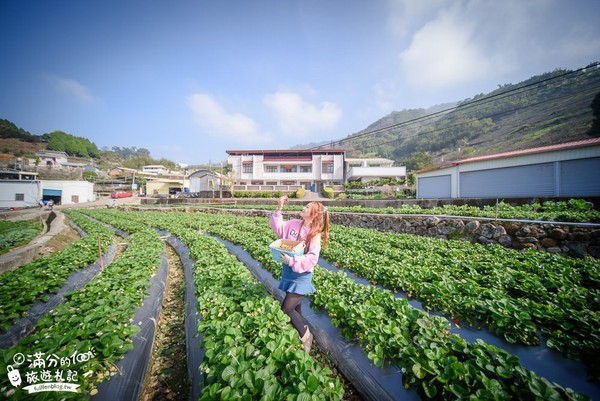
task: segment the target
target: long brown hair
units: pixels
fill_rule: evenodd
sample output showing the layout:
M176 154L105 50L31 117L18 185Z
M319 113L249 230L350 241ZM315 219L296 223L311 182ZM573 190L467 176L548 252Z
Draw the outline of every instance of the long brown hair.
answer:
M307 251L311 241L316 235L322 232L323 245L323 249L327 248L329 233L329 213L326 207L320 202L311 202L307 204L308 209L307 212L308 216L312 219L307 236L306 241Z

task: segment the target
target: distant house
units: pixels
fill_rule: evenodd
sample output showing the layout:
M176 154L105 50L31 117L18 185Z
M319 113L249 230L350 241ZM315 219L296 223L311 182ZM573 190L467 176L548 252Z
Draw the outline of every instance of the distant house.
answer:
M394 161L392 160L381 158L345 158L346 168L346 181L358 181L365 182L373 180L378 180L384 178L391 178L402 179L406 177L406 167L402 166L394 166Z
M100 171L96 165L89 163L80 163L66 162L68 163L63 163L62 166L66 167L79 168L86 172L92 172L97 173Z
M175 195L184 192L185 187L185 183L183 179L152 178L148 178L148 180L145 185L146 185L146 193L148 196L159 195Z
M168 169L162 165L147 165L142 167L142 172L145 173L153 175L165 175L169 174L169 169Z
M417 172L417 198L426 199L459 198L506 198L529 197L573 197L600 196L600 181L598 174L600 170L600 138L590 139L471 158L458 161L444 167Z
M205 191L212 191L219 190L221 185L221 175L213 170L202 169L190 174L189 179L190 184L189 191L193 193Z
M130 176L136 173L138 171L135 169L128 168L124 167L114 167L116 168L111 168L108 173L109 175L113 177L118 176Z
M41 151L35 153L40 159L39 166L59 166L64 164L68 162L68 156L65 152L59 151Z

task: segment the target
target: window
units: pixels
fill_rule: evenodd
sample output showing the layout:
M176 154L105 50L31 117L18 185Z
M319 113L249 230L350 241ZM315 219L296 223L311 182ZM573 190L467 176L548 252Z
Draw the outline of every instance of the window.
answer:
M253 165L249 163L243 165L243 173L252 173L253 171Z
M334 168L333 163L323 163L322 165L322 169L323 173L332 173L334 172Z
M282 181L281 184L284 185L296 185L296 182L294 181Z
M278 171L278 166L276 165L265 165L265 172L268 173L277 173Z
M282 165L281 168L281 172L288 173L292 173L297 172L297 166L291 165Z
M300 172L303 173L311 173L312 171L312 166L310 165L303 165L305 166L300 166Z
M18 201L24 201L24 194L22 193L16 193L15 196L15 200Z

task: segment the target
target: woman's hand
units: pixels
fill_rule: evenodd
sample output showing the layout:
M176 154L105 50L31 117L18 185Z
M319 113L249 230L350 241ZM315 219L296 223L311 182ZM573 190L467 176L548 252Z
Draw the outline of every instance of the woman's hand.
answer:
M283 195L278 199L278 203L277 210L281 211L283 207L284 203L288 201L288 197L287 195Z
M285 264L289 265L291 258L288 254L282 253L281 254L281 261Z

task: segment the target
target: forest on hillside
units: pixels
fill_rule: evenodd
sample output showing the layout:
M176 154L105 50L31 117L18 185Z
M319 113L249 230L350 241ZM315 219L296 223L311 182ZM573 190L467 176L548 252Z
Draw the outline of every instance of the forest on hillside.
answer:
M15 157L36 157L34 149L65 152L69 156L73 158L94 159L98 165L106 166L115 165L138 169L145 165L160 164L170 169L176 169L176 162L163 158L157 160L152 157L148 149L135 147L122 147L114 146L110 149L106 148L99 150L95 143L86 138L71 135L61 131L56 131L39 135L34 135L5 119L0 119L0 144L0 155L2 160L11 160ZM42 145L34 148L22 146L27 143ZM12 149L8 147L9 139L12 145ZM16 149L13 143L18 140Z

